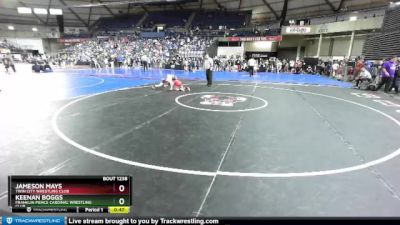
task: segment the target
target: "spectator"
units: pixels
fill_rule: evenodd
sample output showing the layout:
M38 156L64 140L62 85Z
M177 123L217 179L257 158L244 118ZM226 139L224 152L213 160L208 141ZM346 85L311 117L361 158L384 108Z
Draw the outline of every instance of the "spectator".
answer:
M3 63L5 67L7 73L9 73L8 69L11 67L14 73L16 72L15 65L14 66L14 61L10 53L7 53L7 57L6 55L3 59Z
M39 73L40 73L41 70L40 65L38 65L37 61L35 61L33 66L32 67L32 72Z
M337 74L340 66L338 62L336 61L334 61L332 65L332 76L335 78L337 78Z
M399 64L396 68L396 72L395 72L391 88L390 87L390 92L393 88L395 89L395 93L398 94L399 92L400 79L399 74L400 76Z
M364 67L362 68L361 69L358 77L356 77L356 83L354 87L359 89L360 88L359 83L363 81L367 81L371 82L372 80L372 76L368 70Z
M48 62L49 61L45 61L45 65L43 67L43 72L53 72L52 68L51 67Z
M381 75L381 80L378 85L376 89L377 90L379 90L384 84L385 86L384 92L387 93L389 92L393 81L396 69L396 65L397 57L395 56L389 60L385 62L382 66Z
M276 67L277 73L280 73L282 69L282 63L278 58L276 61Z

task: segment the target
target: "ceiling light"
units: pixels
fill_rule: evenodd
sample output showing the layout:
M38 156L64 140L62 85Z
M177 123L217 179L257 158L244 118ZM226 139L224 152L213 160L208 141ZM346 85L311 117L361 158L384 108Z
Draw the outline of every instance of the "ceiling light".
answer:
M17 10L19 14L30 14L32 13L32 9L27 7L17 7Z
M63 13L62 9L60 9L50 8L49 11L50 15L62 15Z
M10 26L12 25L8 26L8 29L11 30L15 30L14 26Z
M47 13L47 9L41 8L34 8L33 10L35 14L47 15L48 11Z
M32 30L33 32L37 32L39 30L35 27L33 27Z

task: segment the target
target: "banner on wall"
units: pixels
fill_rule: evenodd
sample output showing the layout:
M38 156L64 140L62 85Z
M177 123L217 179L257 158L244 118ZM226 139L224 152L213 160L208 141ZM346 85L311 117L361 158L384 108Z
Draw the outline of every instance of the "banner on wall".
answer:
M264 58L277 57L277 52L251 52L247 51L245 54L247 59L252 58Z
M323 25L320 25L318 29L318 33L328 33L329 29L328 31L328 26L325 24L321 24Z
M80 33L80 32L79 28L67 27L65 27L64 33L67 34L72 34L79 35Z
M100 39L108 39L111 37L109 36L98 36L95 38Z
M307 26L288 26L290 27L286 27L286 33L291 34L306 34L311 33L311 27Z
M263 37L227 37L228 41L236 42L239 41L282 41L282 36L265 36Z
M60 37L59 42L64 44L79 43L83 42L90 39L86 38L71 38L69 39L61 38Z
M82 33L87 33L88 31L88 29L87 28L77 27L65 27L64 33L67 34L71 34L78 35Z
M141 32L140 35L141 38L164 38L165 36L165 32Z
M2 48L0 48L0 54L6 54L11 52L10 49Z

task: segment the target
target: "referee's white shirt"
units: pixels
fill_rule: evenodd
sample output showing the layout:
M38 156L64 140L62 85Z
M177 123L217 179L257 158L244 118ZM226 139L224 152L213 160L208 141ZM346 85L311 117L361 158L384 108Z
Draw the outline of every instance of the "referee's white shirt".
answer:
M256 66L256 62L254 58L252 58L248 60L248 65L253 67Z
M209 58L208 58L206 59L205 59L204 63L204 67L207 71L207 69L212 69L213 65L213 59Z

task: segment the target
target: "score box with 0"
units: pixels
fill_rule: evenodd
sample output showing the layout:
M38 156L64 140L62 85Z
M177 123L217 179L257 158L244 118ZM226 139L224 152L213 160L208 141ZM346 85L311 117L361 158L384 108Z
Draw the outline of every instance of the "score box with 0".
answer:
M18 208L29 207L30 209L39 208L50 208L93 207L128 206L132 205L131 176L9 176L9 205L13 208Z

